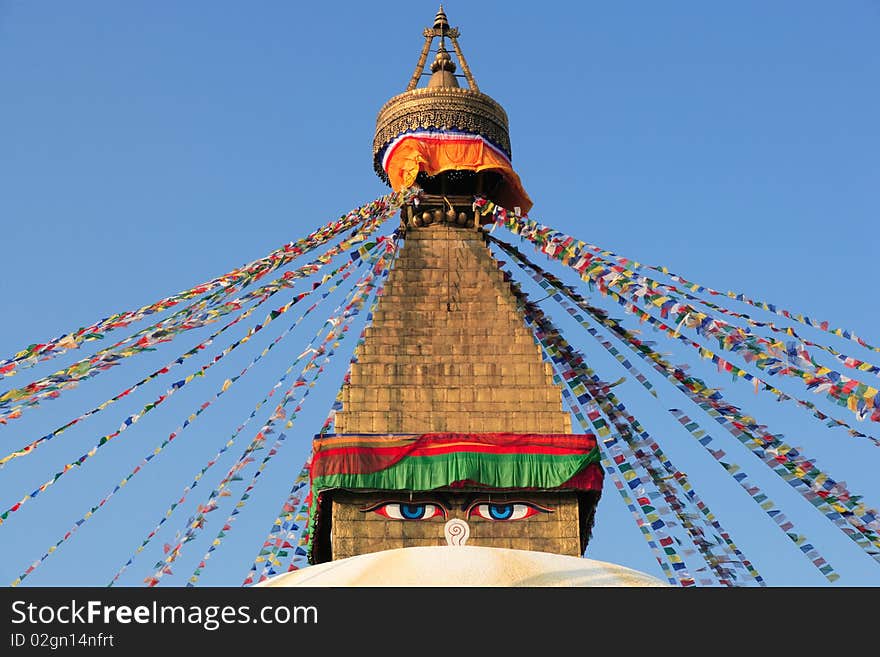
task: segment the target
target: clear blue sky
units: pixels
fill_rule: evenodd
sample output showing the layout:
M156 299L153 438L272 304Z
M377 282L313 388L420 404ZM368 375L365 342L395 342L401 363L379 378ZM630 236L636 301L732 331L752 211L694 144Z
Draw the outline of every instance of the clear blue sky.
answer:
M117 311L138 307L238 266L387 191L371 170L371 142L376 112L386 99L406 88L436 2L333 3L131 2L0 3L0 357ZM449 2L445 7L481 89L503 104L510 118L514 164L535 203L531 216L583 239L723 290L736 289L880 339L876 270L880 197L880 52L880 1L833 3L791 0L778 2L572 3ZM26 581L34 585L105 584L197 471L272 384L311 333L303 332L205 417ZM215 389L219 375L126 433L79 472L72 473L0 528L0 583L10 582ZM691 479L771 585L822 585L825 581L657 403L629 382L620 391ZM201 581L206 584L240 584L329 405L316 391L313 407L296 427L296 446L285 447ZM730 393L877 507L877 450L723 380ZM6 446L26 443L134 382L153 365L173 358L198 340L189 337L47 404L1 431ZM849 585L880 585L880 568L744 451L735 457L800 524ZM136 406L119 404L0 472L0 503L5 508L110 431ZM617 496L608 488L588 555L661 574ZM206 481L123 582L136 585L148 574L162 544L211 488ZM223 518L213 518L200 543L189 546L172 582L182 584ZM586 336L583 349L614 379L621 375ZM231 373L257 353L257 346L225 369ZM869 354L836 342L834 346L865 358ZM667 407L686 403L671 390ZM339 382L328 374L328 396Z

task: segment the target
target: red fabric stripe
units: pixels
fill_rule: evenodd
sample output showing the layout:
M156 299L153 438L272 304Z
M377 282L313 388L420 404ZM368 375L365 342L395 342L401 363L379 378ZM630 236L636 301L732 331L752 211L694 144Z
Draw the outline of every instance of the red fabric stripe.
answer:
M541 454L574 455L585 453L583 449L559 447L549 445L517 446L466 445L451 445L418 448L412 451L408 456L427 456L460 452L507 454Z
M346 447L323 449L317 454L320 459L339 457L341 455L364 455L373 454L390 457L402 451L406 451L406 456L428 456L458 452L479 453L510 454L545 454L574 455L584 453L584 449L580 448L559 447L550 445L520 446L503 446L481 445L454 444L419 447Z
M524 434L502 433L468 434L462 433L436 433L411 436L413 440L409 444L383 447L382 442L398 442L406 436L376 436L364 435L351 437L365 445L358 446L332 447L333 444L347 441L349 437L341 436L315 440L312 468L313 477L344 473L367 473L380 471L409 456L426 456L462 452L496 453L501 454L547 454L568 455L589 452L596 446L595 436L591 434ZM472 443L467 445L455 444L463 442Z
M315 476L346 473L359 474L374 472L390 467L404 458L436 456L453 453L523 454L540 454L570 456L584 453L584 450L579 450L546 446L519 446L507 448L484 445L472 446L449 445L432 448L409 449L405 448L342 448L323 450L313 458L312 470Z
M353 434L349 436L341 435L334 435L316 440L315 445L316 452L339 443L361 443L366 447L379 447L385 442L398 442L409 440L408 445L433 445L445 442L459 442L463 441L476 442L491 445L545 444L560 447L570 447L574 449L592 449L596 443L594 434L530 434L496 433L475 434L461 433L431 433L418 435L379 435Z

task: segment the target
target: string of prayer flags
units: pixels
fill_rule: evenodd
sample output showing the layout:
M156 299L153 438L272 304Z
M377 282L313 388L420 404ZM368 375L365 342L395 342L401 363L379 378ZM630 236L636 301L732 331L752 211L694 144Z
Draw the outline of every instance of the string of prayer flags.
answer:
M111 404L129 395L135 390L149 381L169 372L171 368L200 353L225 331L250 315L259 307L262 301L211 335L206 339L173 361L158 369L137 383L124 390L96 407L84 413L58 428L0 459L0 469L10 460L31 454L42 444L60 435L69 428L106 408ZM321 279L313 283L310 289L295 296L293 300L281 308L271 312L264 323L251 328L247 335L228 347L210 363L202 368L201 374L197 373L175 383L164 396L144 407L141 414L148 412L190 381L195 376L200 376L221 358L249 339L266 325L292 306L309 296L322 285L350 267L354 261L349 260ZM126 421L117 433L110 435L114 437L132 422ZM138 421L140 414L128 418ZM380 239L383 243L385 238Z
M211 555L220 545L227 532L231 530L234 520L244 506L260 474L280 447L280 444L271 450L262 463L220 531L201 560L199 566L187 581L187 586L193 586L197 582ZM196 531L204 526L206 520L205 514L200 511L196 518L187 523L188 528L182 540L177 540L176 544L164 561L156 564L158 571L152 576L144 580L151 586L161 578L162 574L171 562L179 557L183 544L195 538ZM324 365L321 366L306 386L287 424L288 427L292 426L293 419L300 410L305 399L314 385L316 380L324 370ZM271 423L279 416L284 417L284 407L293 397L294 390L299 387L295 384L287 392L284 399L277 409L276 415L258 435L264 435L271 432ZM226 489L230 482L235 479L227 476L209 497L209 505L214 504L216 509L216 502L220 497L231 494ZM323 348L313 353L303 370L303 374L309 370L319 355L325 353ZM261 448L261 443L256 443L256 448L253 443L245 451L242 456L241 464L246 465L248 461L252 461L251 457L243 458L255 449ZM348 321L338 335L331 331L324 340L324 344L337 337L341 338L343 332L347 330ZM336 351L331 350L324 361L325 364ZM348 313L351 308L347 308L348 320L357 313ZM356 301L355 304L359 307L361 301ZM237 470L235 465L229 472ZM339 344L338 340L334 345L334 349ZM243 473L239 470L238 474L239 478Z
M682 285L687 286L690 291L729 298L794 321L854 342L867 349L880 353L880 347L874 346L868 343L854 332L847 329L830 327L830 321L814 320L804 314L779 308L777 304L752 299L745 294L728 291L724 292L688 280L682 276L670 272L669 267L648 265L627 258L592 244L564 236L565 247L581 253L581 258L588 258L587 251L591 251L602 258L611 259L623 266L629 265L634 269L646 268L663 274ZM519 213L511 212L483 198L477 198L474 203L474 209L480 211L482 216L492 215L496 225L509 227L513 223L521 221L537 226L536 222L532 222ZM546 232L538 236L545 239ZM553 251L560 247L552 246Z
M697 302L717 312L744 320L750 326L766 328L775 333L780 333L798 340L804 345L814 347L830 353L835 359L846 367L874 374L880 373L880 367L847 355L830 346L804 339L792 327L780 327L771 322L757 321L748 314L737 312L691 293L697 291L707 291L700 286L690 285L686 291L670 284L657 281L643 275L636 275L625 268L627 264L638 270L642 268L640 264L594 246L557 233L551 233L543 249L557 251L554 242L561 240L564 245L570 248L573 243L575 248L570 252L571 258L577 258L577 266L579 273L592 261L604 263L608 268L625 275L631 280L654 289L662 288ZM797 350L787 346L793 357L797 355ZM585 254L586 250L593 251L596 255ZM568 251L561 251L560 255L567 256ZM663 270L653 267L649 268L658 271Z
M683 586L692 586L697 583L686 569L685 562L674 548L674 544L683 545L682 539L671 534L679 524L672 516L672 508L658 509L651 501L652 495L645 492L645 487L652 487L653 496L663 496L656 487L657 479L643 478L636 473L641 464L628 460L618 444L619 432L612 434L606 421L601 417L599 409L591 399L581 373L573 368L556 343L548 340L549 334L536 324L536 316L525 307L525 316L527 323L535 327L535 335L557 373L556 381L563 385L563 396L569 391L576 396L577 402L590 404L585 417L572 399L568 402L583 427L588 417L599 436L604 437L604 443L611 457L606 453L603 465L614 480L616 470L631 490L637 490L638 511L626 494L622 483L615 482L616 487L623 496L644 536L654 550L660 564L673 584L677 583ZM639 515L639 511L644 515L644 520ZM514 287L515 295L519 291Z
M307 487L309 482L308 459L300 474L296 477L276 519L272 523L271 528L241 586L253 585L255 577L261 582L268 578L271 570L275 574L274 568L283 569L281 560L289 557L296 552L296 543L305 526L304 522L296 523L297 507L303 503L303 489ZM199 568L203 568L203 563L199 563Z
M822 574L831 582L838 580L839 576L825 558L821 556L804 535L797 531L794 524L760 488L751 481L741 466L731 461L722 449L714 449L710 448L713 438L700 425L678 409L669 409L669 411L746 492L750 497L774 522L779 528L799 549Z
M532 270L531 278L551 294L547 295L559 304L580 324L588 331L593 331L585 317L567 303L565 299L570 299L579 309L591 315L607 316L604 310L589 305L582 296L531 261L514 246L490 236L489 240L501 248L504 252L513 257L520 268L527 273ZM810 402L790 396L763 380L730 364L730 370L734 376L753 381L756 389L768 390L776 395L778 401L792 401L809 410L813 416L822 421L829 427L840 427L846 429L851 436L865 438L880 446L880 441L875 437L858 431L839 419L832 418L819 410ZM650 317L639 318L664 331L671 337L699 350L702 356L707 351L698 344L679 334L671 327ZM656 393L640 372L611 345L605 348L627 369L656 397Z
M697 440L704 448L733 478L798 547L801 551L820 571L831 582L836 581L839 577L832 567L813 547L802 534L794 531L794 524L778 509L773 501L756 485L750 481L740 465L723 459L727 455L721 450L715 450L710 447L712 439L697 423L675 409L669 410ZM634 371L631 365L609 341L603 339L594 328L590 326L568 301L562 292L557 291L550 296L581 324L591 335L629 371ZM556 287L536 272L533 277L546 291ZM730 538L720 527L716 527L726 541ZM735 546L732 546L742 562L747 563ZM527 271L525 264L520 261L516 262L523 270ZM644 376L639 374L638 381L643 382ZM756 573L756 581L763 581ZM697 506L703 510L701 503L697 501ZM540 268L534 267L540 272Z
M682 369L670 365L656 352L600 309L587 305L581 298L570 295L568 289L559 288L582 309L588 312L593 319L607 328L638 356L644 360L717 421L777 474L792 485L801 495L874 559L880 560L878 537L880 530L880 513L864 504L860 495L853 495L842 482L838 482L817 468L814 461L806 458L797 450L783 442L781 434L770 434L750 416L743 413L736 407L726 402L720 392L711 388L698 378L686 375Z
M182 497L173 502L155 527L146 537L124 565L118 570L110 584L112 586L133 562L137 555L144 550L178 506L184 502L189 490L195 487L198 481L212 464L216 461L216 457L195 476L192 484L184 490ZM260 409L284 382L290 373L304 357L300 356L293 361L279 380L258 404L246 419L238 426L220 453L224 452L232 446L240 433L256 415ZM308 309L303 314L295 323L296 326L307 315L317 308L318 306L333 290L328 290L319 300ZM377 251L370 258L369 263L375 265L375 261L386 248L383 241L382 251ZM350 301L358 287L356 285L346 294L346 299ZM312 340L312 344L316 341L323 331L323 326ZM369 271L362 280L367 280L373 275ZM342 303L333 313L338 313L346 302Z
M794 524L757 485L751 482L741 466L725 458L726 454L721 449L715 450L710 447L712 439L698 424L676 409L669 410L706 450L750 496L753 501L771 518L789 539L793 541L814 566L832 583L840 578L832 566L816 551L803 534L795 531ZM623 365L630 371L629 361L625 360L611 343L601 338L598 332L580 319L590 334ZM570 314L580 318L562 295L558 293L552 296ZM545 289L549 288L550 284L543 281L546 285ZM726 538L726 534L720 534Z
M640 500L644 500L645 504L640 507L635 504L625 483L624 473L619 466L626 465L622 456L619 464L607 456L606 450L602 450L600 461L604 470L611 478L613 484L623 500L652 551L668 582L673 585L685 585L689 583L685 580L680 582L673 570L670 560L678 558L673 563L681 563L674 546L673 540L667 536L656 537L655 532L664 526L659 518L651 522L647 516L655 511L649 506L647 498L640 496ZM564 400L584 431L589 431L590 425L585 414L579 406L572 392L566 386L561 376L558 372L553 375L553 382L561 386ZM591 423L598 435L604 435L606 441L617 439L611 436L606 424L598 418L597 412L596 419Z
M723 359L698 343L679 333L678 329L655 318L610 289L607 294L626 310L637 316L641 322L645 322L667 334L671 338L677 340L697 351L701 358L711 360L737 378L741 378L754 383L756 390L765 390L775 395L778 401L793 401L799 406L806 409L815 417L830 427L835 426L845 428L851 436L864 438L879 446L880 442L876 437L860 432L841 420L832 417L821 411L811 402L789 395L761 378ZM518 259L542 277L549 284L574 301L579 308L591 314L607 315L603 310L588 305L579 294L536 265L513 246L490 236L490 240L512 256ZM579 315L575 315L575 319L583 324L585 320Z
M286 434L282 432L272 446L262 461L233 509L233 513L229 515L185 585L188 587L195 586L213 552L218 548L228 532L232 530L234 521L248 500L260 477L268 464L281 448L286 438ZM204 515L211 511L216 509L216 505L212 506L207 505L200 513L200 520L204 521ZM165 574L170 567L160 562L156 565L160 568L159 573ZM178 543L174 548L172 554L178 556L183 543ZM158 574L144 581L153 586L152 581L158 581ZM213 500L208 504L215 504Z
M150 463L209 407L224 394L257 363L291 332L298 326L300 322L345 280L351 275L352 271L344 271L349 263L344 267L338 268L339 278L315 303L259 353L240 373L225 381L212 398L203 403L159 445L154 449L104 497L78 520L74 524L68 531L45 552L41 558L34 562L10 585L17 586L38 567L44 563L62 544L70 539L79 529L88 520ZM141 550L170 516L176 507L184 502L189 491L196 486L202 477L234 443L237 434L257 412L275 388L260 402L245 422L217 453L201 470L179 498L164 515L159 524L141 546ZM126 566L132 563L134 556L126 564L116 575L110 585L116 581ZM282 378L281 382L293 368L295 364L290 366Z
M738 312L707 300L672 285L656 281L646 277L639 277L638 281L653 288L661 287L686 297L722 314L744 320L750 326L760 328L766 328L773 332L794 338L804 345L816 348L831 354L833 358L848 368L870 373L875 375L880 374L880 367L865 361L860 360L841 352L833 347L806 339L799 335L793 328L778 326L772 322L756 320L746 313ZM794 355L798 354L793 342L786 342L786 349L790 352L794 349Z
M840 577L829 563L816 552L812 545L808 543L806 537L794 530L794 524L778 509L773 501L755 484L750 481L741 466L731 461L722 450L715 450L710 447L712 439L699 425L676 409L669 410L697 440L704 448L750 496L760 507L800 549L830 582L836 581ZM588 332L607 350L613 354L620 354L608 341L603 339L594 328L587 326ZM561 305L567 309L572 308L562 300Z
M870 554L876 554L876 531L880 528L875 511L854 504L849 508L832 508L812 489L822 482L836 482L816 468L812 461L794 460L790 461L788 456L780 460L776 456L768 457L764 445L792 456L797 456L798 452L781 441L778 436L769 434L750 417L743 414L735 407L723 401L722 395L695 377L686 377L681 370L666 363L659 355L606 316L594 315L596 319L628 342L636 353L649 362L671 382L717 420L779 475L794 486L799 492L847 535ZM847 501L854 497L847 490L843 495ZM854 533L847 523L856 527L859 531ZM761 438L748 434L749 430L754 431ZM867 532L868 541L862 537ZM872 530L872 521L876 526Z
M710 568L714 571L719 584L732 585L739 579L735 571L722 564L732 563L746 570L756 583L763 585L763 580L749 561L745 559L707 506L699 497L683 473L676 469L648 433L617 398L561 336L548 318L533 304L527 302L514 284L514 294L518 296L527 321L532 326L536 336L568 387L577 395L580 402L597 403L615 427L614 448L607 439L605 445L612 449L612 456L618 463L635 458L635 462L643 469L658 492L686 530L689 538ZM714 543L706 539L707 530L694 524L701 514L720 535ZM595 408L587 413L599 430L608 427L598 424L598 412ZM633 480L643 485L645 480L635 477L631 465L626 467ZM639 437L634 437L627 425L631 425ZM689 502L700 513L695 513L688 508ZM625 449L632 450L630 459L626 458ZM649 519L660 518L654 511ZM616 444L619 437L624 442ZM720 549L722 554L716 554L716 549ZM681 492L674 490L679 485Z
M272 526L269 533L243 582L243 586L253 585L255 577L258 582L266 581L275 568L283 569L280 559L287 558L291 563L285 573L299 568L294 563L299 556L303 560L307 557L306 540L297 545L292 545L299 535L307 533L308 500L303 501L301 491L303 484L308 485L311 456L311 451L299 476L295 479L291 490ZM350 382L352 367L358 360L358 348L364 343L368 329L371 325L373 315L384 292L385 278L380 283L369 309L367 320L363 326L350 358L348 366L340 384L335 400L318 435L326 435L330 430L335 418L336 411L342 408L343 391L346 384ZM286 532L284 539L276 535L280 532ZM300 504L299 512L295 509Z
M302 491L303 495L292 521L300 526L299 535L295 542L295 547L286 557L272 549L274 555L280 557L281 568L282 572L291 572L307 566L308 522L308 515L311 498L311 490L307 488ZM269 562L259 576L261 581L268 577ZM309 477L310 472L311 456L302 470ZM294 540L289 541L293 544Z
M10 513L16 512L28 501L36 497L56 482L65 474L75 468L79 467L102 447L137 421L147 413L153 410L170 397L177 391L196 378L203 377L209 369L237 347L247 341L260 330L289 310L301 298L299 295L283 306L267 315L263 322L252 327L247 334L229 346L198 370L172 385L165 393L152 402L143 407L139 412L129 416L115 432L103 436L93 448L74 461L67 464L51 478L0 514L0 524L6 521ZM386 239L383 243L386 251L393 246Z
M417 196L419 190L415 187L388 194L349 212L338 219L330 221L305 237L285 245L263 257L211 280L137 309L111 315L85 327L42 343L34 343L10 357L0 361L0 376L12 376L19 370L56 356L70 349L77 348L84 342L103 339L107 333L118 328L127 326L149 315L161 312L185 300L194 298L218 288L228 288L248 279L256 280L269 272L314 249L345 231L372 218L389 218L401 207Z
M617 275L599 265L584 272L595 284L602 280L606 285L599 285L600 292L626 302L628 308L637 308L640 316L656 318L638 304L643 304L649 309L654 306L663 318L673 315L677 325L674 331L679 332L682 326L692 329L698 334L715 338L720 348L740 354L743 359L771 375L785 375L802 379L808 390L825 393L828 398L837 403L842 403L860 419L880 420L880 410L874 404L877 389L873 388L816 363L805 350L796 350L794 354L780 349L778 344L747 333L727 323L699 312L688 304L682 304L674 297L660 294L633 281ZM718 364L729 371L733 370L733 364L719 357Z
M279 420L285 420L288 429L316 380L324 369L323 364L308 382L304 377L305 373L314 368L318 357L327 353L327 343L342 338L354 316L358 314L375 287L374 277L384 277L387 273L386 260L396 252L397 244L396 240L387 242L382 255L366 276L354 286L354 293L342 312L342 322L325 322L315 337L316 340L327 325L331 326L317 351L307 350L310 355L297 380L285 393L275 412L256 435L217 487L213 489L208 497L208 502L199 506L198 512L187 520L184 533L179 532L174 545L169 547L165 560L156 563L154 573L143 581L151 587L156 586L165 574L170 574L170 566L180 555L185 544L195 539L198 532L207 522L206 514L218 508L219 499L229 495L228 486L237 477L241 477L248 464L254 461L252 453L265 447L266 437L274 432L274 424ZM291 417L287 418L285 408L295 397L300 389L304 390ZM272 448L258 470L251 485L255 485L255 479L279 449L280 445ZM223 536L217 536L200 563L205 563L222 540ZM229 517L234 518L245 504L248 497L242 497ZM187 585L193 585L202 572L192 574ZM324 362L333 355L335 346L331 348ZM231 524L232 520L228 519L224 526ZM243 495L249 495L249 489Z
M120 364L121 360L148 351L154 351L158 344L171 341L178 334L211 324L230 312L238 311L255 299L256 304L236 319L176 360L157 370L103 405L80 417L77 421L97 412L151 380L168 372L184 360L197 353L219 335L245 317L282 289L291 288L296 280L316 274L336 256L347 251L364 252L373 247L372 243L359 246L382 223L377 219L362 224L351 235L310 262L239 298L226 303L219 309L210 309L196 315L190 314L182 321L145 334L133 345L117 350L109 348L23 387L9 390L0 396L0 411L16 401L18 405L0 415L0 424L20 416L23 408L36 406L44 398L54 399L59 397L62 391L76 387L82 381Z
M716 574L720 584L732 586L740 577L723 564L728 564L745 569L758 585L764 586L764 580L733 542L729 535L690 483L685 474L676 468L640 423L628 412L623 404L610 391L604 395L597 388L592 394L618 429L618 434L632 450L635 457L643 466L663 494L666 502L671 506L709 566ZM695 507L704 518L706 525L702 527L694 521L699 517L692 512ZM713 528L716 532L714 544L706 538ZM598 377L585 366L588 376L598 382ZM690 508L683 503L682 495L691 503ZM633 427L635 435L626 428L627 424Z
M683 549L684 557L694 556L698 550L706 565L693 569L694 573L706 573L710 576L700 576L697 581L688 571L682 571L681 575L691 579L687 584L710 586L718 585L731 586L737 584L738 575L725 564L732 563L741 567L752 566L747 560L745 564L740 563L737 553L731 553L729 558L714 553L715 546L727 547L717 535L714 544L709 537L710 533L703 527L698 527L693 521L700 517L686 508L677 490L668 485L663 485L665 481L673 481L672 477L663 477L652 464L650 459L625 441L618 438L624 434L614 433L615 441L608 446L612 456L615 460L623 458L638 466L644 474L637 475L641 484L637 490L637 497L650 509L671 509L681 526L686 529L686 535L695 549ZM656 490L646 492L644 484L646 476L654 485ZM755 573L757 583L763 586L763 579ZM660 499L668 506L660 507L657 503ZM685 563L680 561L679 566L684 567ZM681 539L675 539L682 545Z
M245 505L249 495L255 485L259 476L273 454L270 453L261 464L259 469L235 506L234 512L228 518L197 567L188 580L186 586L190 587L195 586L213 551L217 549L226 535L231 530L236 516ZM330 332L324 341L325 344L336 336L342 341L347 328L353 320L354 314L344 314L335 321L333 317L324 324L330 324L337 333ZM376 282L370 281L376 289L370 307L370 314L360 336L364 336L378 302L383 293L388 269L386 267ZM262 552L266 553L257 556L266 558L265 577L272 576L279 573L275 568L282 568L278 556L264 546ZM338 346L340 341L336 341L311 382L303 397L307 396L311 388ZM397 241L388 250L387 254L391 259L397 253ZM361 309L369 294L361 299L352 303ZM301 408L302 400L296 409ZM337 329L340 325L344 326L341 330Z
M343 392L346 384L350 383L352 368L353 364L358 362L358 348L364 344L368 328L372 325L373 316L384 290L385 279L381 284L367 315L367 318L352 352L347 371L342 379L334 402L317 436L323 436L331 432L337 411L342 409ZM290 572L308 564L308 548L310 541L308 519L311 500L311 490L302 501L292 521L300 524L300 536L295 548L287 560L289 563L285 572ZM310 478L311 457L310 454L299 477ZM269 560L259 575L259 583L268 578ZM252 574L245 579L244 586L253 583ZM271 553L277 555L276 548L272 547Z
M814 465L814 461L804 459L799 452L781 440L781 434L770 434L750 416L745 415L734 406L725 402L721 394L710 388L698 378L684 375L683 371L668 364L654 351L623 330L617 333L614 319L598 320L621 337L628 340L637 354L647 361L653 361L655 369L662 374L680 390L724 427L778 475L788 482L805 498L866 552L876 559L880 556L877 533L880 529L880 515L873 509L867 508L861 501L861 496L853 495L844 487ZM838 492L840 497L828 495L831 490Z
M671 273L666 266L650 266L649 268L669 276L673 280L687 287L694 292L707 293L713 296L724 296L785 318L837 336L855 342L865 348L875 352L880 352L880 348L870 344L850 330L841 328L832 328L827 320L814 320L803 314L779 308L776 304L752 299L742 293L728 292L721 292L710 287L691 282L679 275ZM850 364L846 366L862 369L860 365ZM876 373L876 369L870 369L873 373Z
M779 351L777 344L756 336L728 323L700 312L672 295L664 295L649 287L638 283L628 270L620 266L606 267L602 262L591 262L591 255L579 252L578 242L571 237L531 220L507 212L485 199L476 199L474 207L484 214L494 214L496 222L535 244L547 257L561 261L579 273L582 279L594 282L601 294L618 298L626 294L625 301L645 315L651 316L637 305L641 303L655 308L663 318L674 315L678 324L686 326L699 334L716 339L720 348L738 353L747 361L771 375L781 375L800 378L809 390L825 393L827 397L846 407L860 418L880 422L880 403L877 399L877 389L818 365L806 352L799 352L793 362L789 353Z

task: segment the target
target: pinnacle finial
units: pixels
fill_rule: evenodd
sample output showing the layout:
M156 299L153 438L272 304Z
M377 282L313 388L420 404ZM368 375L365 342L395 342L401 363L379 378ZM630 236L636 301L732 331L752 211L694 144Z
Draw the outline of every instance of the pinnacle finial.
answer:
M449 24L445 13L442 4L441 4L437 13L434 20L433 29L440 29L449 30Z

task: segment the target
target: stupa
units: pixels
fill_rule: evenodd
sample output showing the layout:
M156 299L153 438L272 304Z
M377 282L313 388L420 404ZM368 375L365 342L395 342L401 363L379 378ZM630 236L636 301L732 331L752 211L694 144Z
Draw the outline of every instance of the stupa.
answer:
M474 210L475 194L525 213L533 205L512 165L508 119L503 107L480 90L459 46L459 29L450 27L442 5L431 27L424 30L425 42L407 90L385 102L378 115L372 153L376 173L396 191L417 184L423 192L400 212L404 242L352 368L332 434L315 437L311 467L311 496L308 546L309 562L318 565L268 580L263 586L372 584L577 585L656 585L659 580L618 566L584 559L603 482L595 435L572 433L571 416L562 408L561 391L519 309L517 299L488 248L479 213ZM426 72L427 59L436 42L435 56Z

